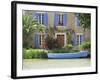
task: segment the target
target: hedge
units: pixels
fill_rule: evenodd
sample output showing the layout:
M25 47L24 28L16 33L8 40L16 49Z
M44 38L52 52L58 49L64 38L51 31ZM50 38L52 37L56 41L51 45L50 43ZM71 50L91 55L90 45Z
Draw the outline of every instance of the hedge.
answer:
M38 58L36 59L41 58L47 58L47 51L45 50L33 49L23 49L23 58L26 59L31 59Z

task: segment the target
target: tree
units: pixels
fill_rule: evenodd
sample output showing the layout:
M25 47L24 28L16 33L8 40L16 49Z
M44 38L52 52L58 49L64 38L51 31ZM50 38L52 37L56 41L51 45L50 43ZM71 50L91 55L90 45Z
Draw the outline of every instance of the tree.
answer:
M75 14L77 15L79 19L80 25L81 26L84 28L84 32L86 28L87 29L90 29L91 23L91 15L87 13L82 13L78 14L79 15Z
M67 29L65 30L67 37L67 42L68 44L72 44L73 43L72 39L72 35L74 32L74 30L72 29Z
M35 21L32 16L28 15L23 15L23 19L22 17L23 23L23 47L26 48L34 48L34 42L33 44L34 41L33 40L35 31L36 32L44 32L44 27L40 24Z
M54 27L50 27L46 28L46 31L47 35L54 37L55 37L56 28Z
M79 15L78 13L78 17L80 24L80 26L83 27L85 33L88 29L90 32L91 22L91 15L88 13L80 13ZM84 45L82 46L87 48L88 44L86 44ZM83 35L85 39L85 36L88 35L84 33ZM83 44L83 43L82 42L82 44Z

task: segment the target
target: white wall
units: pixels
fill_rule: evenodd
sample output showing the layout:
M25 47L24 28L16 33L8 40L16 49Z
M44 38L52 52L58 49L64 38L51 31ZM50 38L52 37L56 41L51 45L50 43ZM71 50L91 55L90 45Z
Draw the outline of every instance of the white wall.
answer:
M11 11L10 13L11 7L11 0L0 0L0 80L11 80L10 76L11 66L10 67L11 63ZM58 77L54 77L42 78L42 80L56 80L56 79L59 80L100 80L100 73L99 74L85 75L70 76ZM72 4L81 4L90 5L88 4L92 5L100 5L99 2L100 4L100 1L98 0L32 0L30 1L41 2L57 3ZM41 80L40 78L35 78L37 79L30 79L33 80ZM100 22L100 16L98 16L99 20ZM100 42L100 37L97 39L99 39L98 41ZM98 52L98 56L100 57L100 54ZM100 66L100 62L99 63L99 68ZM100 29L100 25L99 23L99 27ZM100 61L100 58L99 59L98 61ZM100 10L99 13L100 15ZM100 53L100 48L99 51ZM99 28L98 30L100 30ZM98 70L100 71L100 69ZM100 34L100 31L99 32Z

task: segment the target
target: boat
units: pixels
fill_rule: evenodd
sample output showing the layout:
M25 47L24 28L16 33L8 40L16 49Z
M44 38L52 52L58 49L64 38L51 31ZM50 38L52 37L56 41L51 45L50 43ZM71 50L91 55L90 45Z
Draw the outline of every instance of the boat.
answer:
M48 59L68 59L73 58L71 59L76 58L87 58L89 56L89 52L87 51L79 51L81 52L68 53L48 53Z

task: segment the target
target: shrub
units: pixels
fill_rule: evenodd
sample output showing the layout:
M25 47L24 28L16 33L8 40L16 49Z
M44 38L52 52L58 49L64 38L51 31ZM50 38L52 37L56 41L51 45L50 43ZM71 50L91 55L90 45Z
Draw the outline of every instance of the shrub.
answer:
M78 52L80 50L74 50L62 49L52 49L54 50L49 50L48 53L69 53Z
M79 50L78 49L74 49L74 50L71 51L73 52L79 52Z
M47 58L48 56L47 57L47 52L43 51L41 53L41 58Z
M91 44L88 40L87 42L83 42L80 46L82 50L90 50L91 46Z
M47 58L47 51L45 50L33 49L24 49L23 52L23 58L26 59L31 59L38 58L36 59L41 58Z
M50 49L62 48L62 46L58 43L57 39L52 36L49 36L49 34L46 38L47 47Z
M32 59L32 55L31 52L30 52L25 49L23 49L23 58L26 59Z
M69 50L73 49L73 45L71 44L67 44L64 48L68 49Z

